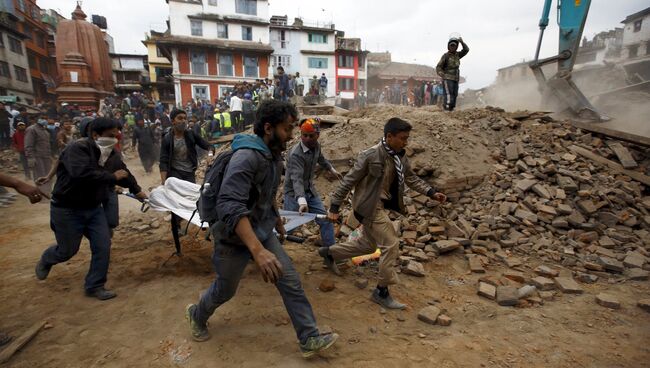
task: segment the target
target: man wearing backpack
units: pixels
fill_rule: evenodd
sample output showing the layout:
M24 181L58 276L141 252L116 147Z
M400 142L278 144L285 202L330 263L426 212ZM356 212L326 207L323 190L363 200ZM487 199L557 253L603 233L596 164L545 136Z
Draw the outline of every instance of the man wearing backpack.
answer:
M284 189L284 209L290 211L297 211L301 213L328 214L314 185L314 173L318 165L319 166L339 179L343 178L323 155L318 139L320 134L320 119L305 119L300 123L301 141L292 148L287 155L286 171ZM316 220L320 227L321 237L321 246L328 247L335 243L334 228L332 222L325 220Z
M292 130L298 114L294 106L288 103L279 101L267 101L259 107L254 125L254 135L237 135L232 144L232 151L219 155L206 174L210 186L211 190L218 189L213 203L216 221L210 227L214 240L213 262L218 277L203 294L198 303L187 305L186 314L193 339L197 341L205 341L211 338L206 323L215 310L233 297L248 262L253 259L262 273L263 281L273 283L278 289L297 335L303 357L309 357L332 346L338 337L338 334L320 334L312 309L300 281L299 275L273 230L284 236L285 232L282 220L275 206L275 199L282 173L282 162L281 153L286 150L286 143L292 139ZM213 169L222 169L222 174L214 175Z
M444 110L449 111L453 111L456 105L456 100L458 96L458 92L460 76L459 70L460 66L460 61L469 51L469 47L464 42L462 38L451 38L448 43L448 51L441 58L436 68L436 72L443 80L442 84L444 91ZM460 52L457 52L459 43L464 47Z
M211 145L192 130L187 129L187 115L185 111L177 109L171 113L170 118L172 121L172 129L162 138L160 154L159 168L163 186L167 178L172 177L195 183L195 175L198 164L198 157L197 146L205 150L214 150ZM172 213L171 220L172 233L177 253L180 253L180 244L178 228L180 221L180 217Z

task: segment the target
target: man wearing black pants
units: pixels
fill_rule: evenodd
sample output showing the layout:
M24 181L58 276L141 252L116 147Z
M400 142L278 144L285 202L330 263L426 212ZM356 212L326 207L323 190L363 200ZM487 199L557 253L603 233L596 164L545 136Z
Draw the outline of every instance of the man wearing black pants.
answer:
M193 131L187 129L187 115L185 111L181 110L174 110L170 116L172 123L172 128L163 138L161 144L159 167L162 184L170 177L174 177L186 181L196 183L195 175L198 164L198 159L197 146L205 150L214 150L211 145ZM172 213L171 223L172 233L177 253L181 252L178 228L180 223L180 218L176 215Z
M464 42L462 38L451 38L448 43L448 51L441 58L436 68L437 73L443 80L442 84L444 92L444 110L448 111L452 111L455 109L458 92L460 76L459 70L460 66L460 59L464 57L469 51L469 47ZM459 43L464 47L459 53L458 50Z

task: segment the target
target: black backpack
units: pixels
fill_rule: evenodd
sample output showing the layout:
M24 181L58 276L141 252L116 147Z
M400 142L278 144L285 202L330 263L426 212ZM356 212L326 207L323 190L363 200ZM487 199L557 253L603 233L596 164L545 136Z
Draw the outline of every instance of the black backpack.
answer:
M203 184L200 189L200 196L196 204L198 214L202 222L207 222L211 226L218 221L217 201L223 179L230 161L234 155L234 151L230 150L225 152L220 153L206 171ZM258 199L260 189L258 186L266 174L266 170L259 170L255 176L255 182L251 189L247 203L247 208L251 209Z

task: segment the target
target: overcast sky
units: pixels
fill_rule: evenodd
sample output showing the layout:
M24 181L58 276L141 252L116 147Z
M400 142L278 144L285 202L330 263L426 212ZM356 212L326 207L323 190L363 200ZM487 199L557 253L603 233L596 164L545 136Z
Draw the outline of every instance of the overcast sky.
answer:
M461 74L467 78L466 88L481 88L493 82L496 76L496 69L533 57L538 35L538 23L541 13L543 0L404 0L400 1L378 0L330 0L326 1L304 0L270 0L270 15L288 15L290 19L300 16L306 21L333 21L338 29L344 31L348 37L361 37L364 48L370 51L391 51L393 61L420 63L435 66L442 53L446 51L446 43L450 34L455 31L463 36L471 51L462 61ZM114 37L116 51L123 53L146 53L146 49L140 42L149 29L165 31L168 14L168 6L164 0L84 0L82 6L87 15L98 14L106 16L110 34ZM628 15L644 9L650 5L648 0L593 0L584 35L590 38L598 32L622 26L620 22ZM550 56L557 52L558 33L553 10L550 25L546 33L542 56ZM76 5L76 0L36 0L41 8L53 8L68 18Z

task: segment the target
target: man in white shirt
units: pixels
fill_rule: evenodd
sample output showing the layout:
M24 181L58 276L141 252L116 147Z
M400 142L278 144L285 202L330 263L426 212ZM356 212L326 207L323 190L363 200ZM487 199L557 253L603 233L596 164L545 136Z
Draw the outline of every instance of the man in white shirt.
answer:
M236 132L242 131L241 130L242 111L243 105L242 100L239 92L232 94L230 104L230 108L232 123Z

